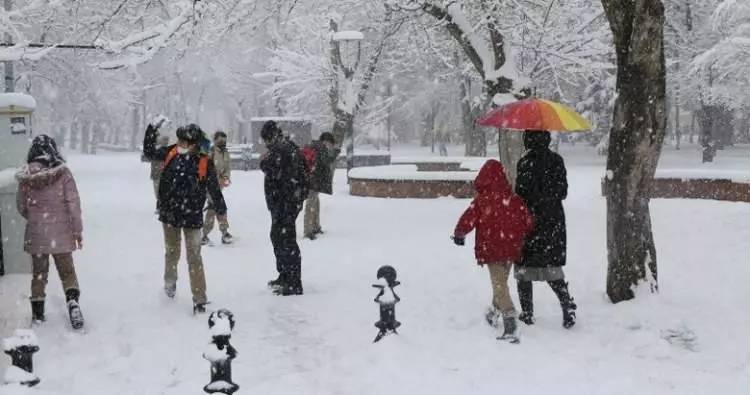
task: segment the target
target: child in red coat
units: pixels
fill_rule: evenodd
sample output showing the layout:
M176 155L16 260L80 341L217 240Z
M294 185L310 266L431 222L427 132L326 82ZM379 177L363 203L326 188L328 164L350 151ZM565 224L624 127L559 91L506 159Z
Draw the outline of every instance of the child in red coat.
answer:
M504 332L500 339L508 340L514 343L518 343L515 309L509 293L507 282L511 266L520 260L525 237L532 230L533 222L531 215L522 199L513 193L511 185L508 181L501 163L496 160L488 160L481 169L474 184L477 195L469 207L461 217L454 231L454 242L458 245L464 245L466 235L476 229L476 238L475 253L478 265L488 265L493 291L493 302L486 318L491 325L498 326L498 318L502 313L504 328Z

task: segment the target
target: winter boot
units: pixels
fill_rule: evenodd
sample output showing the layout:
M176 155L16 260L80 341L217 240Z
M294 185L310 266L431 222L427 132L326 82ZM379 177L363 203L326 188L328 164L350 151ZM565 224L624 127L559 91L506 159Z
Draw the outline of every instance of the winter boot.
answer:
M518 289L519 299L522 311L519 315L518 319L528 325L532 325L535 323L533 303L533 284L529 281L518 281L517 285Z
M165 282L164 289L165 293L168 298L172 299L175 297L176 293L176 284L166 284Z
M577 306L570 294L568 288L568 283L563 280L549 282L549 284L557 296L561 306L563 317L562 327L568 329L572 328L576 322L576 312Z
M41 323L45 321L45 300L39 301L31 301L32 319L32 323Z
M499 326L499 322L501 314L500 313L494 306L490 306L487 310L485 317L486 321L490 326L494 328L498 328Z
M281 296L292 296L303 295L303 288L301 282L296 284L283 284L274 290L274 293Z
M78 301L80 293L79 289L67 289L66 292L67 305L71 324L72 328L76 330L83 328L84 324L84 320Z
M210 244L211 241L210 240L208 236L209 235L204 235L201 240L201 244L202 246L206 246Z
M576 323L576 314L577 306L574 302L572 297L565 306L562 306L563 318L563 326L565 329L569 329L573 327Z
M504 313L503 318L504 333L497 339L499 340L503 340L513 344L518 344L520 342L517 323L514 315L505 315Z
M227 232L223 234L221 240L223 245L224 244L226 245L234 243L233 242L233 236L229 233Z
M268 286L273 289L275 289L281 287L283 283L283 278L281 274L274 280L272 280L268 282Z
M195 315L202 314L206 313L206 306L208 303L206 302L204 303L194 303L193 308L193 314Z

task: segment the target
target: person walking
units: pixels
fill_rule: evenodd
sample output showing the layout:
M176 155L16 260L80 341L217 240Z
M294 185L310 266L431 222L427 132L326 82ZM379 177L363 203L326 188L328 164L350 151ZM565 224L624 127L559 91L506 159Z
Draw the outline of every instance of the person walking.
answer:
M534 220L534 228L525 241L522 261L516 266L515 275L522 312L518 318L529 326L535 322L533 304L533 281L546 281L557 296L562 309L564 328L570 328L575 325L577 307L570 294L563 270L566 263L566 226L564 209L562 202L567 196L568 183L563 158L549 148L551 141L550 133L546 131L529 131L524 133L524 142L527 152L517 165L517 176L516 193L525 201L531 212Z
M145 134L143 146L146 157L151 160L164 160L164 167L159 186L159 197L158 201L159 219L162 223L165 243L165 260L164 291L169 298L174 298L178 273L177 266L180 258L182 237L185 239L194 313L204 313L207 302L205 274L201 254L201 230L203 226L203 210L208 194L212 198L214 210L219 217L226 216L227 211L214 164L200 148L205 139L203 131L194 123L177 129L177 145L159 148L155 145L157 134L156 128L150 124Z
M329 132L324 132L317 141L314 141L303 149L303 155L307 163L310 176L310 180L309 195L305 203L304 224L304 237L314 241L319 235L324 234L320 222L320 193L331 195L333 194L332 183L333 185L334 166L340 151L335 145L336 143L333 134Z
M296 238L296 220L302 208L309 191L307 169L302 155L299 148L288 138L284 137L282 131L274 121L268 121L263 126L261 132L262 139L267 147L268 151L261 160L260 166L265 175L264 186L266 203L272 219L270 237L273 245L278 275L276 279L269 282L269 286L273 288L275 293L285 296L303 294L303 288L301 278L301 253Z
M16 176L19 184L17 194L17 210L26 220L24 251L32 256L31 305L33 322L40 323L45 320L45 293L48 277L50 256L53 257L65 294L71 326L75 329L81 329L84 325L84 319L79 305L80 289L74 265L73 252L83 246L83 232L80 199L75 180L58 149L54 140L46 135L39 135L33 139L27 158L27 163Z
M223 190L231 185L231 158L227 148L227 135L222 131L217 131L214 135L213 146L209 151L209 158L213 161L216 171L220 187ZM206 245L210 244L210 240L209 235L213 230L217 217L210 195L208 196L203 231L202 245ZM229 232L228 218L225 216L219 218L219 228L222 235L221 240L223 244L231 244L233 241L233 237Z
M500 317L502 317L504 332L499 338L514 343L519 342L516 320L516 311L509 293L508 278L512 266L520 260L525 237L532 229L532 218L523 200L514 193L500 162L496 160L489 160L484 165L477 176L474 184L477 195L469 207L460 218L454 232L453 241L460 246L464 246L466 234L476 230L475 256L479 265L488 267L493 293L492 303L486 315L487 322L494 327L498 327Z

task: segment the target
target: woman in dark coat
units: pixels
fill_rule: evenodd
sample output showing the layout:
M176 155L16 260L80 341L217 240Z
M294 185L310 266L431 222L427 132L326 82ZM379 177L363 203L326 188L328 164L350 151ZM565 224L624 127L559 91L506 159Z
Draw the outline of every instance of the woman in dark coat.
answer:
M521 263L516 267L515 274L517 281L520 302L522 309L519 319L529 325L534 324L533 303L533 290L532 281L546 281L558 297L563 311L563 326L570 329L575 323L575 311L577 307L569 293L562 267L566 264L566 234L565 215L562 202L567 196L567 179L565 166L562 157L549 149L551 140L550 133L546 131L525 131L524 143L528 153L518 162L516 193L524 199L534 218L534 229L525 241Z

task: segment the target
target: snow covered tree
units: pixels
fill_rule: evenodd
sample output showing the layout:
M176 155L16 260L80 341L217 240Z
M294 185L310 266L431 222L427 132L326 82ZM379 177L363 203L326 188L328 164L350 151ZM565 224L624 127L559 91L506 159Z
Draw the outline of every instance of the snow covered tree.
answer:
M666 72L664 48L664 6L660 0L602 0L614 38L617 57L617 86L618 96L616 101L607 162L607 240L609 264L607 282L607 293L614 303L631 299L635 296L633 288L643 281L649 281L653 290L657 287L657 270L656 249L652 231L649 205L653 179L661 152L666 126Z

